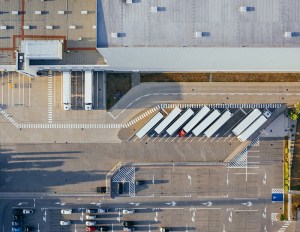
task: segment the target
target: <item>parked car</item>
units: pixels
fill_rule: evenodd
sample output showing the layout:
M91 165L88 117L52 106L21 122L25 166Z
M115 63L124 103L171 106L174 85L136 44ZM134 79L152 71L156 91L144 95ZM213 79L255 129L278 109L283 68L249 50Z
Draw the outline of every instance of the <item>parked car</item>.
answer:
M131 232L136 230L135 229L134 227L127 228L129 227L125 227L124 226L123 231Z
M141 185L145 184L145 181L141 180L136 180L135 183L135 185Z
M86 209L86 213L97 213L98 211L98 209Z
M99 228L98 226L98 231L108 231L110 229L108 227L104 226L100 226Z
M23 212L23 210L21 209L13 209L13 214L16 215L21 215Z
M106 209L100 209L102 208L98 209L98 213L104 213L109 211Z
M22 213L25 214L33 214L33 212L34 214L33 209L23 209Z
M60 225L64 226L72 224L71 223L71 221L60 221Z
M122 224L123 226L128 228L134 226L134 222L132 221L126 221L122 222Z
M12 221L12 226L16 227L21 226L22 226L22 222L18 221Z
M90 220L93 219L91 220L96 219L96 215L86 215L86 219Z
M162 227L160 228L160 232L169 232L170 230L170 228Z
M97 187L97 193L100 193L105 194L106 192L106 187Z
M72 209L62 209L61 212L61 214L72 214Z
M22 232L22 227L12 227L12 232Z
M25 218L21 215L15 215L14 213L13 218L13 220L18 221L23 221L23 218Z
M95 226L96 225L96 221L86 221L85 225L86 223L86 226Z
M86 231L96 231L96 227L92 226L90 227L86 227Z
M121 212L124 214L132 214L136 211L133 209L125 209Z
M36 229L32 226L27 226L27 228L26 226L24 230L27 232L30 231L34 231Z
M124 190L123 187L124 189L124 184L121 182L119 182L117 186L118 188L118 192L119 194L123 194Z

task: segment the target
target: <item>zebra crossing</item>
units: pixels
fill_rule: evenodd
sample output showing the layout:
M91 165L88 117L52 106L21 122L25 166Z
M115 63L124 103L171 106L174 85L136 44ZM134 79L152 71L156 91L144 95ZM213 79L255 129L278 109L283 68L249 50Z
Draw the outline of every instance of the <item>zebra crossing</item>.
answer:
M123 124L52 124L25 124L27 123L19 124L17 122L15 126L19 128L30 129L119 129L123 128Z
M285 221L283 226L282 224L282 227L277 231L279 232L283 232L288 228L291 223L291 221Z
M271 213L271 220L272 222L277 221L278 221L277 215L279 214L277 213Z
M166 108L173 108L177 107L182 108L193 108L198 109L196 108L201 108L206 105L208 107L213 109L218 108L225 108L223 109L230 108L236 108L234 109L243 108L258 108L271 109L275 109L279 108L283 106L283 104L279 103L273 103L271 104L161 104L160 107L161 109Z
M53 113L52 111L53 107L53 100L52 81L53 79L52 74L53 73L49 72L48 77L48 123L52 123L52 119Z
M18 123L12 118L13 117L1 108L0 109L0 114L1 114L10 122L16 127L18 127Z
M160 109L160 106L158 105L145 112L139 116L129 121L129 122L124 125L124 128L127 128L141 120L146 117Z
M273 188L272 190L272 194L283 194L284 192L285 191L281 188Z
M248 151L246 147L238 156L228 163L227 167L230 168L246 168L247 164L247 155Z
M252 141L248 147L260 146L259 145L259 140L260 142L259 137L256 138Z
M0 109L0 114L4 116L11 124L17 128L24 129L120 129L124 127L124 124L55 124L51 123L41 124L35 123L37 124L25 123L19 123L14 120L11 115L1 108Z
M135 178L135 167L121 167L115 175L113 176L112 181L113 182L134 182Z
M121 167L117 173L113 176L112 181L113 182L128 182L129 184L129 196L133 197L134 195L135 197L135 167Z

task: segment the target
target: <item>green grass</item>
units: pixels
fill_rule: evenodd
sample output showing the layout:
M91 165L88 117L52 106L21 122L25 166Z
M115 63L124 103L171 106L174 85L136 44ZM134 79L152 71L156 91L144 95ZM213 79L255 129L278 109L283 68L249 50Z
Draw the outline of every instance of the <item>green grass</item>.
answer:
M120 99L121 96L126 94L131 88L131 73L107 73L107 84L106 82L107 90L107 109L109 109L115 105Z

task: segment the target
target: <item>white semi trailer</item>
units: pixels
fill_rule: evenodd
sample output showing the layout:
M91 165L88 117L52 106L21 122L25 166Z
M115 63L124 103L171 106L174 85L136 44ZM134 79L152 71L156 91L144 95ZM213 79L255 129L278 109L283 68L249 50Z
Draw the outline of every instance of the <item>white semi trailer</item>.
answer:
M264 116L262 115L257 119L244 131L236 138L238 138L240 142L244 142L245 141L256 131L267 121L267 118Z
M210 111L210 107L209 109L206 105L189 121L183 128L183 130L186 132L184 133L188 133L205 117Z
M243 119L232 131L236 136L240 135L243 131L249 127L258 117L262 114L260 110L256 109L255 109Z
M201 132L202 132L211 124L218 118L221 114L216 108L212 113L207 116L197 127L192 130L192 132L195 136L199 136Z
M160 134L174 119L180 114L182 110L180 108L176 107L175 107L163 121L154 129L157 134Z
M85 106L85 110L92 110L93 106L93 72L91 71L85 71L85 100L84 98Z
M171 136L185 123L188 119L194 115L194 111L190 109L188 109L165 131Z
M71 72L63 72L63 102L64 110L71 110Z
M162 118L163 120L163 116L159 111L155 116L151 118L151 120L146 123L136 134L136 136L140 139L144 137Z
M230 119L232 115L230 111L228 110L227 110L210 126L204 133L204 135L209 138L219 129Z

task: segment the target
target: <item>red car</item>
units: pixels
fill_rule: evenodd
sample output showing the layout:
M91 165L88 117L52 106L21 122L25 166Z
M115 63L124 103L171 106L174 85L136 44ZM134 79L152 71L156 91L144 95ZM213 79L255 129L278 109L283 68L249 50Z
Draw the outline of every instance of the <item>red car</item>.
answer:
M86 231L96 231L96 227L92 227L94 226L90 227L86 227Z

